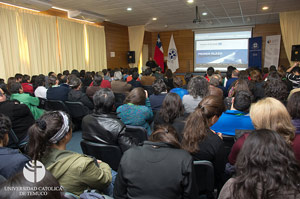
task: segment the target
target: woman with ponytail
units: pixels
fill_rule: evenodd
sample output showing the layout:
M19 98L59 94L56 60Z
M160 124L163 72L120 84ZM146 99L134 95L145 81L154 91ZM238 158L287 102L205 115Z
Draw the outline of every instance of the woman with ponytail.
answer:
M47 170L51 172L58 181L64 187L65 191L80 195L85 189L96 189L99 191L104 191L109 185L112 179L111 168L105 163L87 156L66 150L66 146L72 137L72 131L70 119L67 114L61 111L55 111L51 112L48 112L41 116L41 117L29 130L29 134L28 153L33 160L38 160L42 162Z
M224 151L224 144L220 133L218 134L209 128L218 120L222 113L225 109L224 103L221 97L211 95L204 98L203 99L193 113L190 114L185 125L182 143L182 148L191 153L195 160L207 160L213 163L215 174L215 183L218 189L222 188L223 182L223 176L225 167L226 159Z

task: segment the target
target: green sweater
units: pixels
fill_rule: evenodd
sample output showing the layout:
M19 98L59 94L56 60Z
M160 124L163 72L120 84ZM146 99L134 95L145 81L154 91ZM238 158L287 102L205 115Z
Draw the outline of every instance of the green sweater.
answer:
M30 110L33 115L35 120L41 117L42 114L43 116L44 110L42 109L37 108L38 104L39 106L39 99L37 97L33 97L26 93L20 93L22 94L16 93L11 95L10 100L16 100L20 101L21 104L24 104L28 106Z
M79 195L87 189L96 189L101 192L105 190L112 181L111 169L108 164L102 162L98 165L96 164L94 159L85 155L65 150L60 150L52 148L47 154L41 161L45 166L53 175L65 189L65 191L70 192L74 194Z

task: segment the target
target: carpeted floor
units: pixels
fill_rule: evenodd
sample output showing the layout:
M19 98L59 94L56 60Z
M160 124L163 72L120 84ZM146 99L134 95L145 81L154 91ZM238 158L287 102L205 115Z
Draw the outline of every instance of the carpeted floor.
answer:
M68 143L66 149L67 147L67 150L73 151L78 153L82 153L81 146L80 147L80 142L82 139L82 131L80 130L81 131L77 131L73 132L71 141Z

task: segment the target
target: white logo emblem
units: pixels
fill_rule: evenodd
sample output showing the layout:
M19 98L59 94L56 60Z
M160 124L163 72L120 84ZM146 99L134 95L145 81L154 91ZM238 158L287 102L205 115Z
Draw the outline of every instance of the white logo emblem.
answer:
M176 49L173 48L169 50L168 56L169 60L175 60L177 56L177 53Z
M23 169L23 174L26 180L30 181L28 182L36 183L40 181L44 178L46 171L44 166L40 161L36 161L32 160L27 163Z
M259 47L257 42L254 42L252 46L254 48L252 49L257 49Z

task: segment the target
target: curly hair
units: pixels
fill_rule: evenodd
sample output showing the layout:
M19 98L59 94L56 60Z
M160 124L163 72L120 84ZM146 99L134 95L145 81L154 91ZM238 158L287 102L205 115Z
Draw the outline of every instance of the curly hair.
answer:
M289 113L293 120L294 119L300 119L300 93L299 91L294 93L293 93L289 99L288 100L287 105L287 109Z
M287 86L282 80L277 72L270 72L268 78L268 79L265 84L265 96L268 97L273 97L277 99L283 103L285 103L288 96L288 90Z
M155 80L152 86L153 87L154 95L158 95L162 92L166 92L167 91L167 87L163 79L158 79L156 80Z
M182 101L179 95L175 93L168 93L164 99L162 106L159 113L161 117L164 121L166 123L173 123L174 120L178 117L182 116L184 113L184 107L182 103Z
M209 84L207 80L204 77L200 76L196 76L191 79L188 84L188 90L189 94L195 98L197 98L199 96L203 98L209 94Z
M238 156L236 164L235 163L237 173L233 185L233 198L238 199L246 198L251 199L261 198L266 199L270 199L285 191L294 191L295 195L300 193L299 185L300 181L300 167L291 148L278 133L270 130L262 129L253 132L248 136ZM261 192L257 192L257 188L260 188Z

